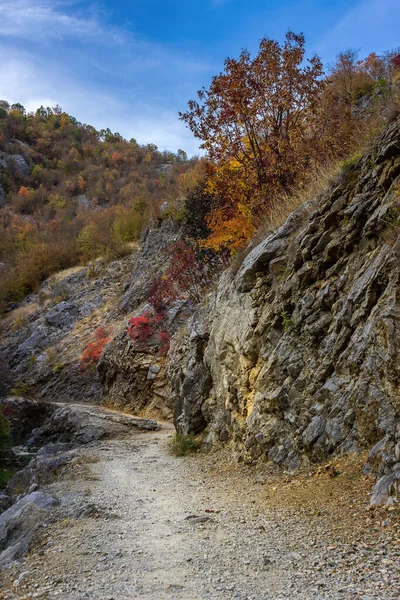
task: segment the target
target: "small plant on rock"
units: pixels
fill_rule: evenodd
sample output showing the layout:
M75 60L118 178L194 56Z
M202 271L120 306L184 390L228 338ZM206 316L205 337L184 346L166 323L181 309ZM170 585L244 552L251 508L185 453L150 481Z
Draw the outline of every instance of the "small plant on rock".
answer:
M36 360L37 357L35 355L31 355L28 360L28 365L29 369L32 369L34 367Z
M16 383L16 384L12 390L11 393L12 396L21 397L27 396L29 392L29 386L27 382L21 380Z
M110 339L109 332L105 327L101 326L95 330L94 340L86 345L81 356L80 363L80 369L85 370L89 368L94 366L98 361L100 357L103 352L106 345Z
M293 324L293 323L290 317L287 312L288 311L283 311L281 314L283 328L284 332L286 332L290 330L292 328Z
M171 453L175 456L182 457L187 456L193 453L197 452L200 446L199 442L194 438L193 434L180 434L176 433L169 443L169 449Z
M128 323L127 333L135 346L142 346L151 343L158 347L159 353L166 353L169 348L169 336L167 332L162 332L158 331L158 327L163 319L163 314L155 314L149 310L137 316L131 318Z
M156 334L156 325L162 320L162 315L154 315L151 311L147 311L139 315L131 318L128 323L127 333L133 342L145 343Z

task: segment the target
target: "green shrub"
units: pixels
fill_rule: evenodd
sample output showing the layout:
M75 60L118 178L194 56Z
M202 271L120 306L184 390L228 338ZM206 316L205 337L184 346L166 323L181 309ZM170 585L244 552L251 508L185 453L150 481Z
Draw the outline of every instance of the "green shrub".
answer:
M19 469L9 467L5 467L1 465L0 466L0 490L6 488L7 484L12 478L16 473Z
M293 323L290 317L287 312L288 311L283 311L281 314L283 328L285 333L286 332L288 331L292 328L293 324Z
M4 448L8 446L10 442L10 426L8 421L0 410L0 449Z
M349 175L358 165L362 157L363 156L361 152L357 152L341 162L340 165L341 172L345 175Z
M11 395L13 396L22 397L27 395L29 391L29 386L26 382L22 381L18 381L13 389L12 388Z
M200 446L199 442L195 440L194 435L190 434L185 435L176 433L172 439L169 443L169 449L172 455L180 457L187 456L193 453L197 452Z

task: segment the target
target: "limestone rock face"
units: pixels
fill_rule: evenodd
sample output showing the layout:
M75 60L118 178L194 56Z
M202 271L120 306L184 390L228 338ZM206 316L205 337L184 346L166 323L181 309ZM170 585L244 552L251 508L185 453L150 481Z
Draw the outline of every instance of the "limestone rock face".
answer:
M172 342L167 368L167 375L170 382L170 401L174 409L174 419L177 430L184 434L200 432L205 428L206 422L202 409L211 388L211 376L203 360L203 350L208 338L206 320L207 314L205 310L197 312L189 322L187 331L177 333Z
M172 413L168 401L164 371L164 357L159 357L155 348L150 346L146 349L136 350L128 336L125 327L108 345L98 365L98 371L102 385L103 401L107 406L133 412L137 414L146 411L164 418L170 418Z
M146 231L143 237L141 250L138 256L125 292L121 300L120 309L126 313L132 312L147 300L148 292L152 282L155 276L160 274L160 269L164 266L166 258L166 250L171 243L181 238L182 233L180 227L172 221L164 220L160 227L150 226Z
M87 195L85 194L80 194L80 195L76 197L76 200L78 207L84 210L90 209L90 201Z
M27 177L30 173L30 168L26 160L23 155L17 154L9 154L5 156L6 162L8 169L14 170L18 174Z
M127 335L128 318L139 316L150 310L151 306L147 302L150 287L154 279L162 273L168 258L167 249L175 241L182 238L183 233L180 227L171 221L165 219L159 227L149 228L146 232L128 284L119 306L120 313L126 314L126 319L120 330L108 344L99 362L98 367L103 393L103 402L110 407L131 411L137 414L144 412L166 419L172 418L172 407L164 368L165 358L159 351L157 340L151 340L147 343L136 346ZM189 304L178 300L171 308L167 310L162 323L162 330L170 337L177 331L192 313Z
M266 459L290 471L333 454L371 448L379 443L371 464L379 478L395 473L380 483L379 494L384 495L383 485L386 481L393 490L398 484L400 453L399 351L400 345L400 238L400 121L389 125L376 141L374 148L319 196L290 215L287 221L247 255L237 273L226 272L206 308L195 314L184 332L175 337L170 352L168 370L177 429L183 432L205 430L206 443L229 440L241 460Z

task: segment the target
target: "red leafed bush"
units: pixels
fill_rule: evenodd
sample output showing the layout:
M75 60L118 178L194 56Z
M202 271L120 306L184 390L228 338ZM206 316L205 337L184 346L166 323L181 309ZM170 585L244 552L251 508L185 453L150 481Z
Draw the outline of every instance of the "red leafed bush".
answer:
M167 268L161 276L153 280L147 298L153 309L131 318L128 323L127 334L136 346L151 341L154 345L158 345L158 351L163 354L168 351L170 343L170 335L165 331L160 331L160 323L165 319L167 307L176 300L180 299L192 301L196 303L200 301L204 290L211 279L210 268L198 259L195 251L187 242L177 241L170 245L167 251L169 259Z
M155 315L150 311L146 311L145 313L131 318L128 322L128 327L127 332L132 341L135 342L143 343L149 340L156 332L156 326L162 319L162 315Z
M162 314L165 310L167 306L177 299L187 299L197 303L201 300L204 291L211 280L211 275L210 268L207 268L206 264L197 258L195 250L187 243L183 241L179 241L170 245L168 249L169 262L168 266L163 275L154 280L149 291L148 300L158 314Z
M157 314L163 315L167 306L168 306L175 297L174 292L174 288L173 283L169 280L167 276L160 276L153 280L149 290L148 297L148 301L152 306Z
M160 345L159 346L159 351L161 354L165 354L168 352L170 345L170 337L168 333L166 332L160 332L158 336Z
M85 347L80 360L80 369L84 370L97 363L107 343L110 339L109 333L105 327L101 326L102 327L97 328L94 335L94 341L87 344Z
M169 348L169 336L167 332L161 332L157 331L158 325L163 319L163 314L154 314L150 311L146 311L146 312L130 319L128 323L127 334L135 345L141 345L151 340L159 346L159 353L166 353Z
M400 54L398 54L392 58L391 61L393 65L394 65L396 69L400 69Z

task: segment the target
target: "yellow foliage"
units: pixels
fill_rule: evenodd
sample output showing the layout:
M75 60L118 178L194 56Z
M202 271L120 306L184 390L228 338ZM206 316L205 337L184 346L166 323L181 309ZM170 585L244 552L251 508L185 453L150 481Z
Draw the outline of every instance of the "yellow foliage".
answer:
M62 196L60 194L56 193L57 194L52 194L49 199L49 203L55 211L56 210L60 210L66 208L67 204L67 200Z
M207 239L200 243L202 247L211 249L216 251L227 250L232 254L239 249L246 245L252 238L256 230L253 224L251 212L248 208L242 212L238 211L234 214L228 214L226 210L220 208L211 212L207 219L207 223L212 232Z

